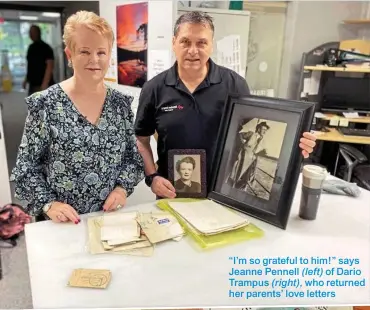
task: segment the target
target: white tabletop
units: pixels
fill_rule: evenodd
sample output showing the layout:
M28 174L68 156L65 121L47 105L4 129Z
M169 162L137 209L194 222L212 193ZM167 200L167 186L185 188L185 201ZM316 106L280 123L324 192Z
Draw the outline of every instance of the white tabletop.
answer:
M50 221L26 225L26 231L28 258L34 308L138 308L235 306L302 305L323 304L327 305L340 304L365 304L370 302L369 278L370 228L370 192L363 190L359 198L323 194L317 219L313 221L305 221L298 218L298 210L300 194L300 185L298 185L288 226L285 231L253 218L250 220L265 231L265 236L261 239L252 240L206 252L197 249L188 236L180 242L171 241L156 246L154 255L150 257L141 257L105 254L99 255L89 255L87 246L86 216L82 224L55 224ZM359 258L360 264L349 267L363 271L361 276L314 277L318 280L337 279L345 280L366 279L366 287L328 287L326 282L321 288L310 288L314 292L318 290L335 292L336 298L285 297L285 292L282 288L274 288L279 292L284 292L281 298L266 297L254 298L229 298L229 273L232 267L230 256L242 258L305 257L337 258L330 266L318 265L325 268L338 267L339 258ZM109 269L112 273L112 279L108 288L104 290L70 288L66 286L72 271L77 268L90 268ZM303 282L313 277L294 277L268 276L243 276L238 279L247 280L300 279L302 287L298 289L306 294L308 289ZM232 290L259 293L263 296L274 290L270 287L239 287ZM139 210L144 212L156 209L154 202L149 204L127 207L125 211ZM278 269L295 267L287 265L274 265ZM238 268L252 268L245 265ZM301 273L304 266L299 265ZM290 287L289 291L297 290Z

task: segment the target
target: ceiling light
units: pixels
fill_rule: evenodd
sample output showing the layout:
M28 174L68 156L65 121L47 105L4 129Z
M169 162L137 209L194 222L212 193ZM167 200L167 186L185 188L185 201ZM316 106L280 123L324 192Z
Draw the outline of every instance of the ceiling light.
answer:
M43 11L42 16L47 17L60 17L60 13L56 12L44 12Z
M36 16L29 16L23 15L19 17L19 19L24 20L38 20L38 17Z

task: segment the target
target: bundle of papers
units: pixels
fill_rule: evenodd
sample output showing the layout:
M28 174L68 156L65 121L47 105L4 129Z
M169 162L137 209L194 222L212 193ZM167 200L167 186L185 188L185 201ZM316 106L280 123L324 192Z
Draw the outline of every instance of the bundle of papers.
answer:
M106 214L103 216L92 217L88 219L89 247L91 254L97 254L108 253L132 255L145 256L151 256L154 250L153 246L141 232L140 227L136 221L138 214L137 212L129 212L125 213L116 213Z
M188 223L193 228L199 233L205 235L212 235L241 228L249 224L249 222L246 218L224 206L211 200L201 200L194 202L184 202L168 201L169 207Z
M106 215L103 218L101 229L101 240L103 243L104 247L109 249L116 246L138 242L143 241L143 238L141 238L141 230L136 220L137 214L136 212L132 213L122 213L118 214Z
M180 241L185 233L183 229L175 217L167 213L161 212L157 212L155 213L144 213L139 215L138 221L144 233L151 243L156 243L171 239L176 241Z
M147 256L152 256L154 249L153 244L172 239L178 241L183 237L184 231L174 216L164 212L152 213L128 212L124 213L114 212L116 213L106 214L102 216L92 217L88 219L89 244L90 253L95 254L108 253L134 255Z

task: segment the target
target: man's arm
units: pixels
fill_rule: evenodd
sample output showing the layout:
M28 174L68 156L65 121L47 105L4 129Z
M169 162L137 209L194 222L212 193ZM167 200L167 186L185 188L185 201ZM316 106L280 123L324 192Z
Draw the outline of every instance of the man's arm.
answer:
M144 85L140 94L138 108L136 117L135 122L135 133L137 140L137 144L138 150L142 157L144 162L144 169L146 175L150 175L156 172L153 154L150 143L151 136L155 133L155 105L153 91L149 84Z
M46 61L46 68L44 76L42 85L47 88L47 87L49 84L53 74L54 62L54 60L49 59L47 60Z
M251 131L247 131L249 132L241 132L240 134L240 138L243 144L248 142L251 137L253 136L253 132Z
M42 84L42 89L46 89L48 87L53 75L54 63L54 54L52 49L49 45L46 51L46 55L45 59L46 63L46 68Z
M136 136L137 140L137 144L138 150L141 155L143 159L144 165L145 175L150 175L155 173L156 171L156 166L155 166L153 154L150 143L150 136Z
M26 58L27 68L26 74L22 84L22 86L25 90L26 89L28 81L28 61L29 49L30 49L28 46Z
M145 84L144 85L139 98L139 102L135 124L135 134L137 138L137 147L143 159L145 174L148 176L156 172L156 169L150 143L150 137L154 134L156 129L155 96L153 87L150 82ZM172 199L176 197L176 191L171 182L160 176L158 176L153 179L151 186L152 192L158 196L164 198L170 198Z

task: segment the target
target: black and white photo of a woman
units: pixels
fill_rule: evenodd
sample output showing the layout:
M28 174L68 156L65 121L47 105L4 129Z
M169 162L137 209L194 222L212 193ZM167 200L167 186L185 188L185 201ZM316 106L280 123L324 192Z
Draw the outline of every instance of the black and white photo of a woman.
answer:
M178 175L178 178L175 180L174 185L176 192L181 193L201 193L201 184L194 180L196 175L200 176L200 167L196 166L196 161L193 156L185 156L178 160L179 155L174 157L175 163L175 168ZM196 174L195 172L199 170Z

